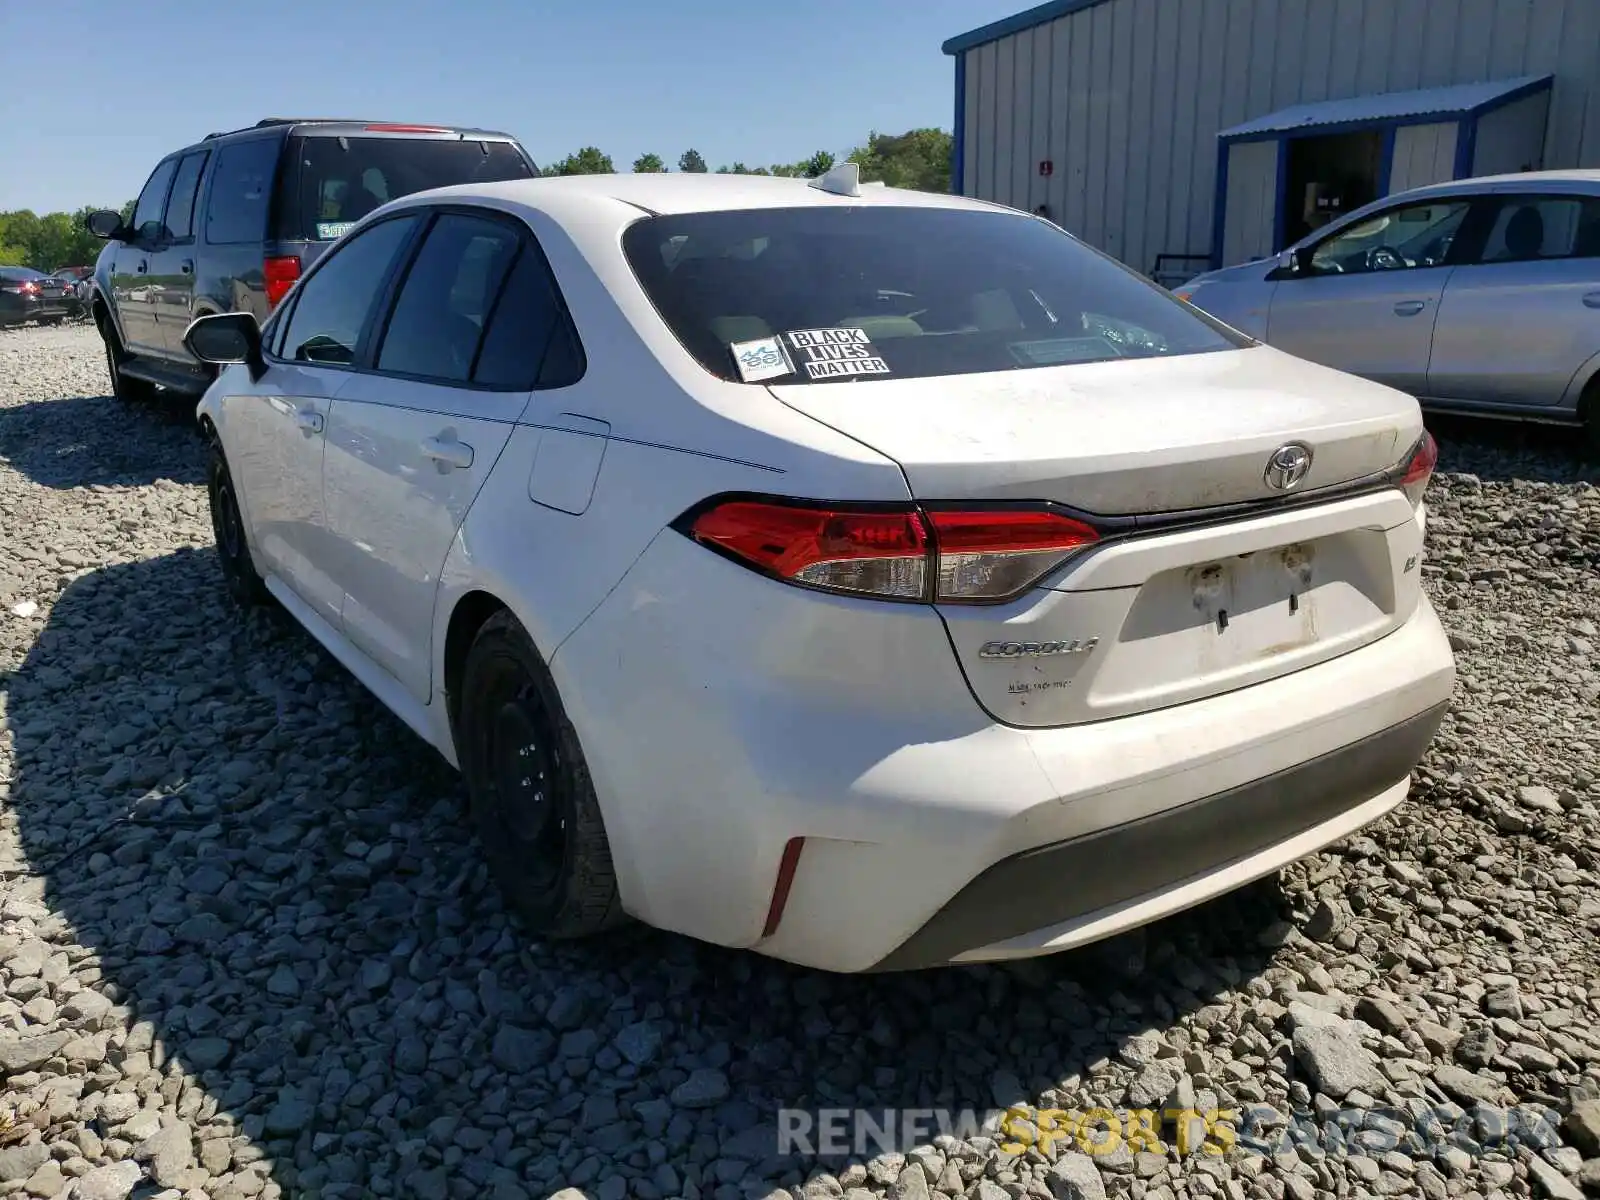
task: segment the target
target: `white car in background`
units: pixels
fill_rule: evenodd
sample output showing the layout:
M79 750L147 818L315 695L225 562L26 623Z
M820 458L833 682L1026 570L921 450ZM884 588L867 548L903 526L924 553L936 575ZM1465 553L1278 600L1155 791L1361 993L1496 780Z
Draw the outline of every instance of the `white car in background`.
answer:
M516 911L544 935L588 935L629 915L655 926L829 970L854 972L1039 955L1099 938L1222 893L1358 829L1397 806L1452 692L1449 644L1422 591L1423 495L1435 454L1411 397L1250 343L1037 217L951 196L860 186L850 165L815 181L686 175L584 176L434 190L390 203L364 219L299 282L262 331L243 313L201 318L186 336L199 359L228 364L198 408L213 443L211 498L223 573L240 600L274 597L409 726L464 772L485 853Z

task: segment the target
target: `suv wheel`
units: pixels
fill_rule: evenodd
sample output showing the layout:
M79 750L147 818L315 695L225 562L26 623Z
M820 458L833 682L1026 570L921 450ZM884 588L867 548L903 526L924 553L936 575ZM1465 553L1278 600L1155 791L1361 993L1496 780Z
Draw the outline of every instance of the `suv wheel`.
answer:
M212 435L208 473L208 488L211 516L218 557L227 590L240 605L249 608L265 603L271 597L251 558L243 521L230 473L219 439Z
M511 907L535 933L554 938L583 937L624 922L608 841L585 760L551 678L530 638L511 614L503 611L486 621L467 653L456 730L459 758L470 795L473 820L489 866Z
M144 381L131 378L124 374L121 367L127 356L108 318L97 313L96 318L99 325L105 349L107 366L113 393L116 399L126 404L147 402L154 395L151 387Z

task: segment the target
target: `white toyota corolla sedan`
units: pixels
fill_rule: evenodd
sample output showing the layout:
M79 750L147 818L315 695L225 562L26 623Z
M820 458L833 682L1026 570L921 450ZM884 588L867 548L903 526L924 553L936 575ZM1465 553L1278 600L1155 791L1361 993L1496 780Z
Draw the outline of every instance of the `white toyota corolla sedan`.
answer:
M389 203L359 223L302 278L262 329L242 313L201 318L185 335L196 357L225 366L198 409L213 444L210 497L226 585L240 601L276 600L400 718L465 774L484 851L516 912L547 936L586 935L625 919L840 972L1039 956L1106 936L1225 892L1357 830L1399 805L1453 691L1452 652L1420 585L1425 490L1436 456L1412 397L1266 348L1201 314L1040 218L968 199L861 186L848 166L815 181L688 174L569 177L440 189Z

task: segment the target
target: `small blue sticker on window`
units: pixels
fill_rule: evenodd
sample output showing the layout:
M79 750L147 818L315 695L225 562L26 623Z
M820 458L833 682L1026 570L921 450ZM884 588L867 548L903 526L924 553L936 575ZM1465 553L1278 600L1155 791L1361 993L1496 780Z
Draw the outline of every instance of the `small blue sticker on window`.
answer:
M730 344L730 349L743 382L756 382L792 373L793 368L781 343L774 337Z
M316 227L318 239L329 240L336 239L344 234L355 222L344 221L346 222L319 222Z

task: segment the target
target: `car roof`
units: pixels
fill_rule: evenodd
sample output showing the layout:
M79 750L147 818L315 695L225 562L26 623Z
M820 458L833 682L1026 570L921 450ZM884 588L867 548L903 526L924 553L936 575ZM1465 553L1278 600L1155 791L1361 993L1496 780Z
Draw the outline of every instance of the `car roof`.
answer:
M988 211L1014 212L1005 206L954 195L862 184L858 195L843 195L812 187L807 179L766 176L682 172L559 176L455 186L417 194L416 198L438 202L450 199L492 199L552 211L608 199L655 216L774 207L876 205L898 207L960 208Z
M208 134L196 145L209 143L219 139L264 133L269 131L311 132L327 136L352 136L366 134L409 134L434 133L454 135L465 139L514 140L510 134L499 131L431 122L417 123L325 117L267 117L247 127Z
M1413 195L1453 194L1458 195L1487 193L1517 190L1548 188L1579 191L1600 190L1600 169L1568 169L1526 172L1474 177L1428 185L1384 197L1386 201Z

